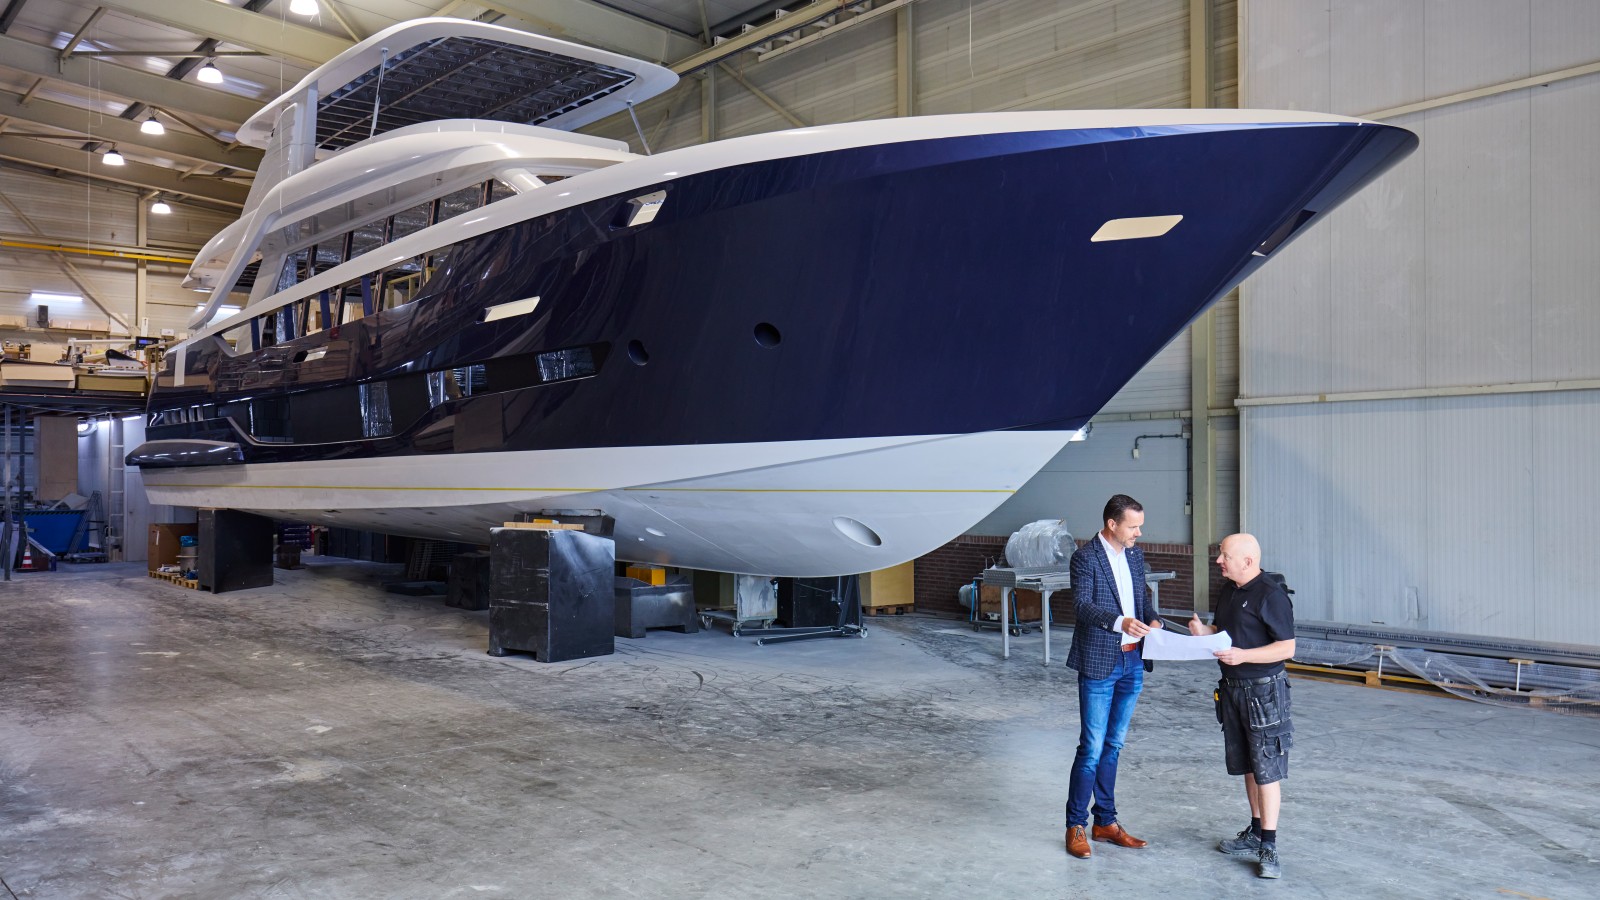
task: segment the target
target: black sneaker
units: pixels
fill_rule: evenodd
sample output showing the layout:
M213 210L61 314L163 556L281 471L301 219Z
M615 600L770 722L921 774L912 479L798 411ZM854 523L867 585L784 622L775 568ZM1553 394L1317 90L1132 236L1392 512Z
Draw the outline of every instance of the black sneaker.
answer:
M1281 867L1275 845L1263 844L1260 850L1258 860L1258 877L1268 879L1275 879L1281 877Z
M1235 838L1222 840L1218 845L1218 851L1232 856L1250 858L1259 858L1261 847L1261 840L1250 827L1240 831Z

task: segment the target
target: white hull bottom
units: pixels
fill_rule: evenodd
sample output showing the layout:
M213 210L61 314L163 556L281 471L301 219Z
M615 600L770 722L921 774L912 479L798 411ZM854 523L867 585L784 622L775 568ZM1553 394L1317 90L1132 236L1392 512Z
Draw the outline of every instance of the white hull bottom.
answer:
M488 543L488 530L528 512L552 508L599 509L615 518L618 558L724 572L803 577L858 573L896 565L934 550L989 514L1055 456L1071 435L1064 431L1010 431L948 436L906 436L786 442L502 452L147 470L143 478L152 503L235 508L284 519L468 543Z

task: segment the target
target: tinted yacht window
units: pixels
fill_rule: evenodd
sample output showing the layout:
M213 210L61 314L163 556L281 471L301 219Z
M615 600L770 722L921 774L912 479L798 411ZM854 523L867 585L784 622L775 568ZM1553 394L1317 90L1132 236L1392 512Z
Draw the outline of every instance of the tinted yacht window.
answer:
M289 289L299 282L302 278L308 255L308 250L302 249L286 255L277 284L277 290L281 291Z
M578 347L569 349L537 354L535 361L541 381L550 382L592 375L596 372L593 356L589 347Z
M437 220L441 222L482 206L484 201L485 185L480 183L454 192L443 197L439 202L439 208Z
M381 381L359 386L360 417L363 437L371 438L388 436L394 433L394 426L390 408L390 400L387 383Z
M393 219L389 240L394 241L425 228L430 224L432 205L431 201L416 206L396 214Z
M386 220L380 220L357 227L351 234L350 259L354 258L377 248L383 244L386 227Z
M291 395L277 400L288 405L291 428L286 437L294 443L324 443L357 440L365 436L359 405L358 387L345 385L334 388ZM257 400L256 404L271 402Z
M314 249L315 271L320 272L330 269L344 261L344 256L346 236L342 235L319 242Z

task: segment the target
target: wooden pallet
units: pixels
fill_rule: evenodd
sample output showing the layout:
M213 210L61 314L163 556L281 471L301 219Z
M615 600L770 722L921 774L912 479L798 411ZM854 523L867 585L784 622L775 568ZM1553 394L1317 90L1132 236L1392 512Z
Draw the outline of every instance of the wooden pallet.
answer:
M914 605L908 604L904 605L863 606L862 611L865 615L874 616L904 615L914 612Z
M1314 680L1359 684L1366 686L1391 690L1432 693L1448 693L1425 679L1417 678L1404 671L1353 670L1296 663L1289 663L1285 666L1291 674Z
M171 573L155 571L148 572L150 577L166 581L179 586L191 589L198 589L198 580L185 578L176 573Z

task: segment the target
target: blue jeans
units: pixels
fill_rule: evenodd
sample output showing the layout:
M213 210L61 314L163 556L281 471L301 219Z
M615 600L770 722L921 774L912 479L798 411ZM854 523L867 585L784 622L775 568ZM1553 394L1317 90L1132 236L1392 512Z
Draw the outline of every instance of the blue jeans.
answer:
M1116 666L1107 678L1092 680L1079 676L1078 687L1080 707L1080 739L1070 774L1066 826L1088 825L1091 795L1094 801L1095 825L1104 826L1117 822L1114 794L1119 756L1142 684L1144 671L1141 652L1121 652Z

